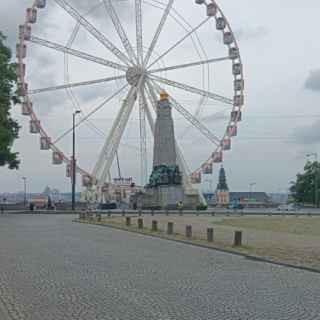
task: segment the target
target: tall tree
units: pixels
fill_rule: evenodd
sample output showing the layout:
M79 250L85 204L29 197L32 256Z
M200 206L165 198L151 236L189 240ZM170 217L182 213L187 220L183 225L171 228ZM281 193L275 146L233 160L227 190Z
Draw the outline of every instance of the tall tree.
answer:
M292 196L296 202L301 203L316 203L316 187L318 187L317 192L319 196L319 189L320 183L319 185L320 163L318 162L312 162L308 161L304 168L304 172L297 174L297 178L295 183L293 183L290 189ZM318 202L317 206L320 204Z
M16 71L15 73L16 64L11 62L12 54L11 50L5 44L6 37L0 32L0 166L7 166L11 169L18 169L20 161L18 159L18 153L11 152L14 141L18 138L19 124L11 118L10 111L12 106L20 102L15 89L17 81Z

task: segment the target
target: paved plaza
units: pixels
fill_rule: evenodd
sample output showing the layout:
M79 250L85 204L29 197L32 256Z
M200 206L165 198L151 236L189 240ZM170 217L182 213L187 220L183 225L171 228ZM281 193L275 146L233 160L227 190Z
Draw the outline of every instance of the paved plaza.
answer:
M145 320L207 320L212 319L227 320L289 320L320 319L320 274L297 270L249 260L241 257L164 240L158 239L97 226L72 223L72 216L18 215L1 215L0 220L0 320L8 320Z

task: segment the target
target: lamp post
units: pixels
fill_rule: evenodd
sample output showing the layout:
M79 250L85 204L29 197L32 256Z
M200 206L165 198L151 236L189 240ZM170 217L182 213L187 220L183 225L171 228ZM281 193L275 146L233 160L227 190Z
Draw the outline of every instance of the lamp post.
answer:
M252 189L254 185L255 187L256 183L254 182L252 183L249 184L249 189L250 193L249 191L249 198L250 196L249 202L251 201L252 197ZM249 205L249 203L247 204Z
M73 113L73 123L72 130L73 134L72 143L72 181L72 211L76 210L75 209L75 200L76 182L76 168L75 149L75 119L76 115L81 113L82 112L78 110Z
M314 152L316 153L312 153L308 154L307 155L308 158L313 156L314 157L316 162L315 173L315 181L314 185L315 189L315 207L319 207L318 192L318 153Z
M22 177L22 179L24 183L24 207L26 207L27 197L27 179L26 177Z

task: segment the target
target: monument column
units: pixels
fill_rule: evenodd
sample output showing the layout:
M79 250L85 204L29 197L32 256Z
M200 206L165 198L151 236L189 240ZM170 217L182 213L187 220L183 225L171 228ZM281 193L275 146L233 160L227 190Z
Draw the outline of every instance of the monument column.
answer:
M154 153L153 167L161 166L175 166L177 157L176 152L175 143L174 126L172 116L172 108L170 103L168 99L169 97L167 93L163 92L160 95L160 99L157 103L157 119L155 125Z

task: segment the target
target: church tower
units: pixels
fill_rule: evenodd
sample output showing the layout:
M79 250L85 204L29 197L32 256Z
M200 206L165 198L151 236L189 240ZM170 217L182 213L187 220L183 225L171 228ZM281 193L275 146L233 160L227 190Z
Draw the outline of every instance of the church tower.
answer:
M216 197L218 206L225 207L229 205L230 199L229 189L227 183L225 170L223 166L222 166L219 173L219 180L216 191Z

